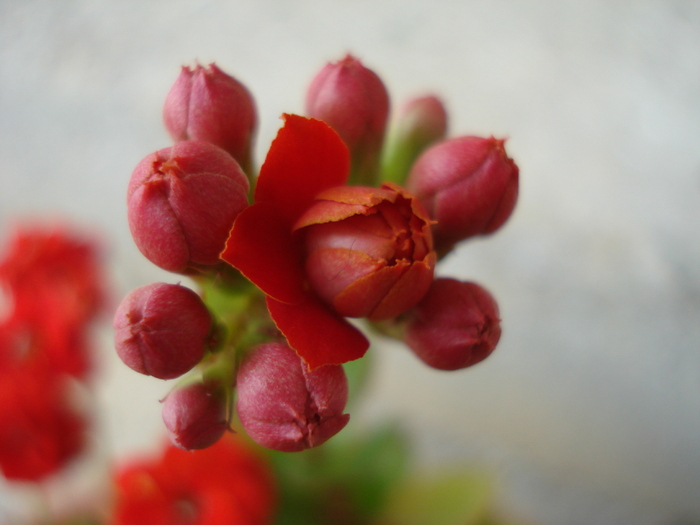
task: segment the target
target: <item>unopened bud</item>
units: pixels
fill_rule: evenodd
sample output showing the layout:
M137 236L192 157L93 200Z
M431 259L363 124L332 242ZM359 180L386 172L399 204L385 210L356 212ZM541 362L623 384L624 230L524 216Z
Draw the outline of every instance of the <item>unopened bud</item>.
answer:
M226 388L214 381L198 381L176 388L168 394L163 403L162 412L162 417L170 439L173 444L184 450L190 450L207 448L217 442L229 427L229 420L228 397Z
M444 141L428 149L418 158L409 175L407 186L422 202L431 218L437 221L433 228L436 250L443 255L456 243L472 236L492 233L504 224L514 208L518 193L519 171L512 159L507 156L504 147L504 140L467 136Z
M428 146L444 138L447 132L447 115L444 105L437 97L430 95L410 100L401 108L390 128L382 158L382 170L383 180L403 184L415 160Z
M133 290L122 302L115 315L114 322L116 351L124 363L137 372L163 379L170 379L180 376L191 369L200 361L211 344L212 316L200 297L193 291L183 286L161 283L154 283Z
M257 114L254 100L247 88L234 78L226 74L213 63L206 68L196 64L194 69L183 67L180 75L168 94L164 105L163 116L166 129L175 141L192 140L201 140L217 145L233 156L247 173L250 167L253 142L257 124Z
M320 445L337 433L348 423L349 415L343 413L348 394L348 384L343 368L338 365L326 365L310 371L298 355L286 345L275 343L268 343L256 347L243 363L237 375L237 396L236 410L243 426L252 439L261 445L271 449L290 452L302 450Z
M483 360L491 354L500 339L501 329L497 303L487 290L475 283L446 278L436 279L424 298L408 315L410 320L407 325L404 336L405 341L421 360L431 367L443 370L455 370L471 366Z
M375 179L389 111L389 98L386 88L379 77L355 58L349 55L340 61L328 64L316 75L309 87L306 98L306 111L308 116L324 121L338 133L350 150L352 160L351 182L372 185Z
M238 214L247 206L248 180L235 160L222 149L203 141L184 141L149 155L138 164L131 177L127 197L129 226L136 245L151 262L168 271L188 274L207 271L220 264L219 255L223 249L233 223Z

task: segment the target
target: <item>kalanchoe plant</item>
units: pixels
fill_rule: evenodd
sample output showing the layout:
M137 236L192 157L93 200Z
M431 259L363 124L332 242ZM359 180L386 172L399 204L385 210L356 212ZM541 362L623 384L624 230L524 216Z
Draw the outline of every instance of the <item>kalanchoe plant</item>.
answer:
M296 451L320 445L346 426L347 381L341 364L361 358L370 346L361 325L345 318L358 318L403 341L429 366L452 370L475 364L492 352L501 335L498 308L490 294L477 284L435 277L438 261L463 239L497 230L512 212L518 192L518 168L505 152L502 140L467 137L445 140L448 118L441 100L432 95L413 99L399 111L388 144L384 146L390 99L380 78L350 55L323 68L312 81L305 98L308 118L288 113L260 168L248 206L248 182L239 163L249 171L255 108L246 88L216 67L185 69L169 94L164 113L165 123L177 143L145 158L134 172L128 191L130 227L137 245L150 260L164 269L195 277L204 303L154 316L165 328L161 342L146 351L124 342L142 320L118 314L118 351L128 365L144 370L144 355L157 364L161 377L171 377L195 368L165 399L163 417L173 442L186 450L212 444L235 419L226 411L235 397L235 413L249 436L264 446L283 451ZM217 348L208 346L212 332L216 334ZM209 333L208 311L217 330Z

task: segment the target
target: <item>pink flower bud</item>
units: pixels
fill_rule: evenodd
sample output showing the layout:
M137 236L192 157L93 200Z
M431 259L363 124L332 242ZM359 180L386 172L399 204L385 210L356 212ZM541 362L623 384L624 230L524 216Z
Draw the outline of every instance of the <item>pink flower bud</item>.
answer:
M220 263L219 255L222 251L235 218L247 205L248 181L235 160L222 149L202 141L183 141L149 155L138 164L131 177L127 196L129 225L136 245L151 262L166 270L181 273L194 273L208 270Z
M320 445L337 433L348 423L349 415L343 413L348 394L348 384L343 368L338 365L328 365L309 371L299 356L287 346L279 343L269 343L257 346L243 363L237 375L237 412L243 426L252 439L261 445L271 449L290 452L302 450Z
M185 450L202 449L215 444L229 427L229 415L227 393L225 387L215 382L205 382L199 381L176 388L168 394L163 403L162 412L162 417L171 441L175 446Z
M380 78L371 70L363 66L359 60L349 55L335 63L329 63L316 75L309 87L306 98L306 111L308 116L324 121L339 134L351 152L353 177L357 180L370 185L376 173L389 111L389 97L386 89Z
M123 300L116 313L113 324L115 331L115 345L118 355L127 366L140 373L163 379L175 378L189 371L201 360L211 341L210 334L212 330L212 316L198 295L184 286L161 283L155 283L135 289Z
M492 233L506 221L514 208L518 193L518 167L505 153L503 140L470 136L447 140L428 149L418 158L409 176L407 186L422 202L432 219L437 221L433 228L437 253L445 253L457 242L472 236Z
M382 167L384 179L399 184L403 183L417 157L421 154L424 149L433 143L443 139L447 132L447 115L444 105L437 97L431 95L413 99L403 106L398 113L391 128L383 155L382 162Z
M257 125L257 116L255 104L252 96L245 86L219 69L215 64L211 64L206 68L196 64L194 69L183 67L180 75L168 94L164 105L163 116L166 129L175 141L192 140L201 140L217 145L233 156L246 171L250 168L253 140Z
M394 317L411 308L424 296L432 282L436 257L433 250L430 223L422 206L412 195L395 185L385 184L382 188L340 187L325 191L317 196L317 201L298 221L295 228L304 228L306 235L306 272L310 283L315 292L341 315L351 317L367 317L375 321Z
M455 370L474 365L489 356L498 343L501 333L500 321L497 303L487 290L475 283L458 281L454 279L442 278L436 279L425 297L408 315L409 320L404 336L405 341L421 360L431 367L443 370Z

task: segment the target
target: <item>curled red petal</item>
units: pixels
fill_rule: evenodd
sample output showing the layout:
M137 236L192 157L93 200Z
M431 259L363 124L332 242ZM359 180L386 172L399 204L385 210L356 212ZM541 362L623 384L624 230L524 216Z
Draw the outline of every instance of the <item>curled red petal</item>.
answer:
M303 287L304 275L301 248L291 234L287 222L278 214L275 206L265 201L246 208L237 218L231 231L221 258L236 268L266 294L286 303L298 303L304 300L305 294Z
M340 364L360 358L364 355L370 343L360 331L313 296L309 295L306 301L295 305L289 305L268 297L267 304L270 315L279 329L285 336L289 344L306 363L310 370L329 364Z
M255 202L267 202L273 204L282 218L291 226L296 220L309 206L318 193L331 187L345 185L349 174L349 154L346 146L337 134L324 122L295 115L284 115L285 122L271 146L260 172L255 192Z

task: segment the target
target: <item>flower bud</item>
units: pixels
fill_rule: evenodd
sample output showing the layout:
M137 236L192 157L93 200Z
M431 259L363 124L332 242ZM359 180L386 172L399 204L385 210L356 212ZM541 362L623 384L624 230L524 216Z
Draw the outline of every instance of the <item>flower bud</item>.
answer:
M409 175L407 186L422 202L431 218L437 221L433 228L436 249L441 255L450 250L455 243L472 236L492 233L506 221L514 208L518 193L518 167L507 155L504 149L504 140L470 136L447 140L428 149L418 158Z
M124 363L137 372L163 379L175 378L189 371L201 360L209 346L214 343L210 337L213 322L211 314L199 296L191 290L183 286L161 283L154 283L133 290L122 302L116 312L113 325L115 330L115 345L117 353Z
M405 330L404 340L420 359L430 366L442 370L454 370L472 366L489 356L498 343L501 333L500 321L497 303L487 290L477 284L470 282L461 282L454 279L441 278L435 280L423 300L408 314L409 320Z
M198 381L176 388L168 394L163 403L162 412L162 417L170 439L173 444L184 450L203 449L215 444L229 427L228 418L229 414L226 388L215 381Z
M412 99L402 107L391 126L382 158L382 171L384 180L402 184L408 174L413 163L426 147L444 138L447 132L447 113L441 101L436 96L426 96Z
M351 187L338 187L318 194L316 203L300 218L295 227L306 231L306 273L313 290L342 316L353 317L367 317L373 321L394 317L411 308L424 296L432 282L436 257L433 250L430 222L422 206L412 195L395 185L385 184L381 188Z
M220 263L219 255L222 251L235 218L247 205L248 181L236 161L222 149L203 141L184 141L151 154L141 161L133 172L129 185L127 198L129 226L136 245L149 260L165 270L181 273L193 273L210 270Z
M335 63L329 63L316 75L309 87L306 98L306 111L308 116L324 121L338 133L349 149L352 157L351 179L356 183L371 185L375 179L389 111L389 97L386 89L380 78L371 70L363 66L359 60L349 55Z
M194 69L183 67L180 75L168 94L164 105L163 116L166 129L175 141L192 140L202 140L218 146L225 150L247 171L250 167L253 142L257 124L257 116L255 104L252 96L245 86L219 69L215 64L211 64L206 68L196 64Z
M347 380L343 368L338 365L328 365L309 371L299 356L287 346L279 343L268 343L256 347L243 363L237 375L237 413L243 426L252 439L261 445L271 449L290 452L302 450L320 445L337 433L348 423L349 415L343 413L348 394Z

